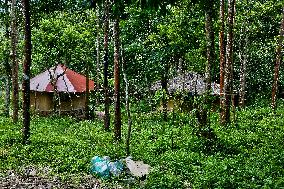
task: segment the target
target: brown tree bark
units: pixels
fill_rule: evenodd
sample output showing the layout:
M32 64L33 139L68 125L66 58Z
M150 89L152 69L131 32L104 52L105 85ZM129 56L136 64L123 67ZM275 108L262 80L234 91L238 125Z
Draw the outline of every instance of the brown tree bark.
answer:
M23 9L25 22L25 36L24 45L25 43L24 50L24 55L23 74L24 78L23 79L23 144L27 144L29 139L30 133L30 77L31 57L32 50L31 37L31 30L30 9L30 4L29 0L22 0Z
M225 16L224 12L225 8L224 0L220 0L220 20L221 22L219 36L219 40L220 58L220 123L223 124L225 123L225 109L224 90L224 74L225 60L226 62L225 55L225 32L224 34L225 28Z
M100 37L101 39L100 33L101 29L99 28L101 28L100 13L100 8L98 2L96 7L97 9L97 34L96 43L97 47L96 48L96 93L99 94L100 82ZM99 95L97 95L97 99L96 102L98 106L100 101L99 99Z
M109 131L110 123L110 117L109 108L110 104L108 84L108 74L109 56L108 44L109 30L109 0L105 0L104 3L104 84L105 102L105 111L104 122L104 126L106 131Z
M9 51L7 50L5 53L4 63L6 78L5 95L5 109L4 113L6 117L9 117L10 115L10 101L11 93L10 89L11 77L11 66L9 62ZM5 36L6 40L9 40L9 30L8 13L9 15L8 6L8 0L5 0L5 11L6 15L5 26ZM6 48L8 49L8 47Z
M16 21L17 23L16 14L16 0L12 0L11 9L11 38L12 56L12 77L13 97L12 95L13 103L13 121L16 122L18 121L19 99L19 93L18 74L18 68L19 70L17 55L17 26Z
M5 86L5 111L4 113L6 117L9 117L10 115L10 92L11 94L10 88L10 84L11 80L10 75L8 72L7 75L5 78L6 79Z
M243 108L245 107L246 93L246 78L247 72L246 70L248 58L248 52L247 48L248 44L248 34L249 30L248 28L249 24L250 24L248 19L247 18L243 21L241 31L241 37L239 54L239 58L241 63L240 72L240 82L239 101L239 105L242 109ZM248 0L246 0L246 4L248 4ZM247 13L248 15L248 12Z
M200 119L198 120L201 127L206 127L204 126L209 125L208 122L209 118L208 120L210 109L210 105L209 96L211 92L211 67L214 63L214 55L215 51L214 38L214 34L212 21L213 15L213 11L212 9L214 1L209 1L211 2L208 2L205 8L205 27L206 41L207 51L206 55L207 61L205 75L205 93L203 96L203 105L200 105L199 113L199 115L196 117Z
M245 107L246 91L246 73L247 59L247 55L243 54L238 55L243 58L241 59L240 78L240 86L239 99L240 97L239 101L239 105L242 109L243 108Z
M233 94L232 88L233 82L233 28L234 24L235 6L235 0L229 0L228 11L228 18L227 22L228 28L227 38L226 53L226 60L224 77L225 83L224 81L224 86L225 104L224 102L225 107L224 110L225 110L223 119L222 120L222 124L228 124L230 121L230 112L231 98Z
M168 95L168 90L167 86L168 82L168 63L166 63L161 80L161 85L163 94L162 99L162 108L163 120L166 121L168 120L168 111L167 107L168 101L167 97Z
M120 46L120 42L119 33L120 35L119 26L119 16L116 16L114 23L113 29L114 41L114 97L115 105L114 110L115 108L114 123L114 134L115 140L120 140L121 138L121 116L120 97L120 73L119 58Z
M207 60L205 77L206 83L206 90L207 92L211 90L211 67L214 63L215 55L214 34L214 33L212 21L213 15L213 8L212 10L213 5L213 1L209 1L211 2L208 2L205 12L205 27L207 46Z
M284 36L284 8L283 6L282 13L282 17L280 31L280 35L278 40L278 44L276 50L276 62L274 68L274 79L272 87L272 103L271 105L273 110L275 111L276 107L276 97L278 88L279 74L280 65L282 60L282 48Z
M244 43L240 50L239 54L239 58L241 63L240 72L240 83L239 100L239 106L242 108L244 108L245 104L246 92L246 71L248 55L247 54L248 36L247 31L248 33L248 30L246 25L245 23L244 29L241 29L241 33L244 33Z
M123 51L123 47L121 47L121 52L122 68L123 76L125 83L125 102L127 115L128 121L128 127L126 139L126 155L129 156L130 154L130 140L131 136L132 122L130 110L129 95L129 83L127 78L126 71L125 72L126 65L124 60Z
M89 98L90 94L89 87L89 66L87 62L86 63L86 94L85 98L86 96L85 103L85 116L88 121L90 118L89 103Z

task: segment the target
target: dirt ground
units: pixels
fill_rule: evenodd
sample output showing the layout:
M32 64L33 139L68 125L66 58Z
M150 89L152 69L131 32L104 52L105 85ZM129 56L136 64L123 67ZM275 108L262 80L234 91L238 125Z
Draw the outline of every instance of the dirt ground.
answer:
M19 173L17 173L14 171L9 171L4 175L0 175L0 189L65 189L69 188L84 189L94 189L107 188L102 186L101 185L101 184L96 178L91 175L84 175L79 177L81 178L74 182L68 181L62 181L59 177L53 176L55 177L50 177L44 176L39 172L35 169L27 168L29 169L25 169Z

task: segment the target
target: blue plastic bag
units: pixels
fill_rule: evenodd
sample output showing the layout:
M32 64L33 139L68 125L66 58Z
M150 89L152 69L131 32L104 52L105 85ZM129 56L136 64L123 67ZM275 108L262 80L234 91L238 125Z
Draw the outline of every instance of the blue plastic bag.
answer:
M110 164L109 157L104 157L102 158L98 156L96 156L92 158L91 163L91 172L98 175L99 176L104 178L108 178L110 175L109 162Z
M109 165L110 173L114 176L119 176L123 170L123 163L119 161L114 161L116 162L110 162Z
M123 163L120 161L110 162L110 158L107 156L102 157L96 156L92 158L91 163L91 172L103 178L109 178L111 175L116 176L120 175L123 170Z

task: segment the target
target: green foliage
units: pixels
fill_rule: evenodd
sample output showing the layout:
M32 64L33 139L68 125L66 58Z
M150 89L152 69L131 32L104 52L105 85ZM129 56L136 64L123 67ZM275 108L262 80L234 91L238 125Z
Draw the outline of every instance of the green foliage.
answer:
M244 52L248 56L247 65L247 91L251 91L248 94L249 99L256 99L256 95L261 94L270 96L273 77L273 72L275 60L275 50L277 42L276 38L279 34L282 7L284 3L268 1L257 1L237 1L237 6L235 33L235 70L239 73L240 60L238 56L240 52ZM238 73L235 77L236 81L236 89L238 85ZM245 47L244 42L247 37L247 47ZM279 79L280 85L283 85L283 80ZM281 69L280 78L283 75Z
M108 155L112 158L117 158L123 155L122 151L117 149L122 149L122 145L112 145L112 137L109 133L105 133L101 128L96 127L86 121L84 122L77 122L69 118L61 118L55 117L47 119L43 119L37 116L32 123L31 130L31 144L27 146L20 145L21 137L21 126L11 124L10 120L4 119L6 120L1 119L1 150L7 149L9 156L1 156L1 169L9 169L11 168L16 169L26 165L40 165L52 167L56 173L60 173L67 172L71 173L80 172L89 172L89 162L93 155ZM9 133L2 127L7 127L9 124Z
M248 35L248 44L245 50L248 55L247 82L249 97L255 97L254 105L237 114L238 120L236 126L220 127L218 123L218 115L213 113L210 118L211 127L218 138L214 142L195 136L196 121L192 113L173 113L169 115L169 122L165 123L159 114L150 113L164 95L158 91L152 99L148 94L150 86L155 80L160 80L167 65L169 69L169 76L175 76L180 57L184 60L184 70L203 73L206 61L206 46L204 30L204 6L206 1L163 1L145 0L140 1L119 1L113 8L113 13L121 14L122 19L120 23L122 45L123 43L127 75L130 81L132 95L137 95L140 102L133 98L133 134L131 144L132 157L138 160L142 160L151 165L153 169L146 182L145 188L277 188L284 187L283 154L283 101L275 115L267 108L261 108L268 103L262 100L270 91L275 54L275 49L279 27L280 15L283 3L279 2L258 0L250 1L237 1L236 12L234 72L235 87L238 88L238 76L240 64L238 53L244 49L244 38ZM112 134L103 132L103 124L99 121L76 121L70 118L61 118L57 117L47 118L33 117L31 128L31 144L26 146L21 145L21 125L15 125L8 119L0 117L0 170L19 169L23 166L33 165L53 167L54 174L75 173L88 173L90 160L95 155L107 155L114 159L125 156L123 143L113 143ZM73 0L63 1L47 0L49 1L33 1L32 6L33 24L32 39L33 47L32 76L59 63L65 64L82 73L86 64L90 64L91 72L95 72L94 58L96 35L96 16L93 10L88 10L90 2ZM4 63L8 56L10 42L5 37L4 26L7 22L8 18L3 1L0 1L1 26L0 31L0 74L4 75L5 67ZM217 59L212 68L212 80L218 80L218 50L216 50ZM211 109L201 99L195 98L195 103L206 109ZM215 17L214 31L216 37L215 46L218 47L217 35L219 24ZM247 32L242 32L243 23L247 24ZM283 85L283 74L280 74L280 85ZM217 10L218 5L216 1L213 8ZM22 45L21 28L19 38ZM126 126L122 132L126 136ZM0 109L4 104L1 100ZM112 86L113 80L109 79Z
M83 12L68 13L64 13L56 12L52 17L47 19L43 19L39 22L39 26L33 30L33 35L32 40L34 44L33 55L33 59L32 70L35 74L57 64L63 64L70 66L74 69L82 72L84 70L86 63L91 64L93 63L93 55L95 51L95 37L96 29L95 25L96 19L95 13L91 10L87 10Z
M153 168L146 180L144 188L184 188L188 187L197 188L256 188L260 187L273 188L279 188L284 186L283 156L284 152L282 146L284 134L283 127L283 103L280 102L280 107L274 115L269 108L252 107L237 113L238 121L237 126L220 127L218 123L218 115L214 113L211 116L211 126L217 136L217 140L211 141L197 137L194 133L194 128L197 123L194 117L189 113L173 113L169 115L169 121L165 123L159 114L153 113L133 113L133 128L130 148L134 159L143 161ZM26 146L21 145L21 125L12 125L12 120L0 117L0 172L10 169L18 170L24 166L50 166L56 175L72 173L78 174L83 173L89 173L90 159L96 155L107 155L114 159L119 159L125 156L123 139L121 143L114 143L112 133L104 132L102 121L83 121L79 122L70 118L53 117L49 118L33 117L31 129L31 144ZM114 182L123 183L119 178L114 181L110 180L105 182ZM123 127L123 136L126 136L127 128ZM142 188L138 183L134 183L133 187Z

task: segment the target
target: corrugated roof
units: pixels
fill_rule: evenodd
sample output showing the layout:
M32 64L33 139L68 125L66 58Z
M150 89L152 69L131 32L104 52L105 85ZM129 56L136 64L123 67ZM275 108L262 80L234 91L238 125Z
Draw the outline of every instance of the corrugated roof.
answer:
M204 78L202 75L192 72L188 73L187 73L180 75L168 80L168 84L167 86L169 93L174 93L178 91L182 92L183 91L199 95L203 94L205 91L205 83ZM215 95L219 95L220 91L220 85L214 82L211 83L212 90L212 94ZM162 89L161 82L162 81L157 81L151 86L151 90L156 91Z
M36 76L30 80L30 88L32 91L47 92L54 92L54 88L56 88L58 92L73 92L71 93L80 92L85 92L86 90L86 77L69 69L65 66L60 64L55 67L50 68L47 70ZM90 80L89 81L89 90L94 90L94 81Z

